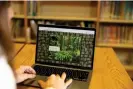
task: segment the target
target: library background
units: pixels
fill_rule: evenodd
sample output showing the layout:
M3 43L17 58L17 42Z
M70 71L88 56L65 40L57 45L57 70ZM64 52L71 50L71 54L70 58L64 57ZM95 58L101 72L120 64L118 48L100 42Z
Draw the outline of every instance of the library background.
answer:
M15 1L10 5L12 6L14 10L14 14L15 14L12 20L12 31L13 41L19 43L24 43L35 44L36 42L36 36L37 24L48 24L63 25L72 26L91 27L96 28L97 35L96 42L96 47L109 47L113 48L117 56L121 62L132 79L133 79L133 2L131 1L51 1L53 2L47 1Z

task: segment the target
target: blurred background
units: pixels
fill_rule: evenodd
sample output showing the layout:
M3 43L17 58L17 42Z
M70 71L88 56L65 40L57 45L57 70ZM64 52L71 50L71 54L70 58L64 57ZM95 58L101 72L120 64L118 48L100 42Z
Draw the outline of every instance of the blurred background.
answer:
M19 43L24 43L35 44L36 42L37 24L44 24L61 25L74 26L83 27L96 28L97 35L96 42L96 47L109 47L113 48L114 51L121 62L132 79L133 79L133 1L12 1L11 5L14 11L14 16L12 20L12 37L14 42Z

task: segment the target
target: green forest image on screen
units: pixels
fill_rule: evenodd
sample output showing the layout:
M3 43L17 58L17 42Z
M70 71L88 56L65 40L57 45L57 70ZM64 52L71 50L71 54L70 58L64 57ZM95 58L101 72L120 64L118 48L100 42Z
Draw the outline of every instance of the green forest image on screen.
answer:
M80 51L81 47L80 49L81 44L81 40L82 36L80 34L70 33L72 34L66 33L68 34L61 34L51 35L50 38L49 46L52 46L59 47L60 51L49 51L49 54L48 59L63 61L67 61L72 62L70 61L74 62L78 62L80 59Z

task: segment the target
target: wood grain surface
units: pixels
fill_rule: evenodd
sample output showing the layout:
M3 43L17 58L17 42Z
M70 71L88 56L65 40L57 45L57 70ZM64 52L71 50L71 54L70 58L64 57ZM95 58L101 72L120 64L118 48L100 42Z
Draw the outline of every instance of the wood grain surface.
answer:
M120 62L115 53L113 49L111 48L104 48L96 47L95 49L94 66L92 77L90 84L89 89L133 89L133 84L129 76ZM17 68L21 65L28 65L30 66L34 64L35 62L35 45L31 45L27 44L29 45L25 45L25 47L20 51L12 62L15 67L16 68ZM35 88L20 86L18 86L18 89L35 89Z
M15 55L23 48L24 44L22 43L14 43L15 53Z

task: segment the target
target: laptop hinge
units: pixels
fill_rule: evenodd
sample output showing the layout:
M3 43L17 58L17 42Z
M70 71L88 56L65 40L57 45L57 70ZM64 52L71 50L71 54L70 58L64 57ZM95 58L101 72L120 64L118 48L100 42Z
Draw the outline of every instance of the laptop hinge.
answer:
M93 70L88 70L75 68L64 67L60 66L62 67L56 66L48 65L36 64L35 65L47 66L50 67L59 68L66 69L77 70L82 71L91 72Z

